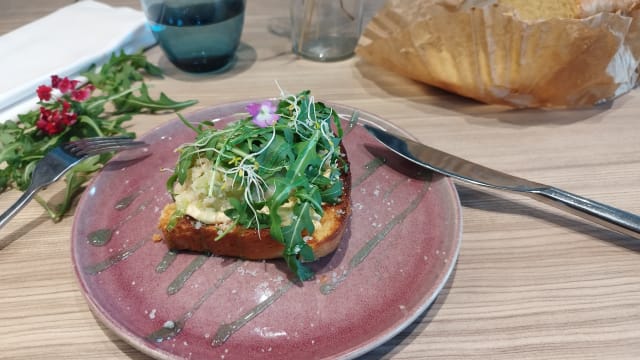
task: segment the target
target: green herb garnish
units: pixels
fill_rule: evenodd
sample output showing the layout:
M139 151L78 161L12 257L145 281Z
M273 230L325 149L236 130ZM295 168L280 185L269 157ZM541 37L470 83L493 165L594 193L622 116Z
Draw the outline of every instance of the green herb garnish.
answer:
M9 120L0 125L0 192L13 188L25 191L31 180L31 174L36 164L48 151L64 142L90 137L122 135L136 136L124 127L124 123L131 119L133 115L144 112L175 111L185 108L197 102L192 100L180 102L174 101L162 93L157 100L152 98L144 81L144 75L161 77L162 72L158 67L148 62L142 53L128 55L124 53L112 55L108 62L99 68L92 67L82 75L88 80L83 85L78 81L52 75L50 84L42 84L36 91L39 98L38 109L19 115L17 121ZM73 199L80 193L87 182L96 171L100 170L113 154L104 154L87 159L66 174L66 190L62 201L58 204L50 204L38 195L35 199L46 209L53 221L59 221L66 212L72 207Z
M183 120L197 135L195 141L178 148L179 156L174 172L167 183L168 190L175 198L178 211L184 211L184 207L195 205L201 208L198 213L205 213L213 200L223 198L228 203L216 205L215 211L223 211L231 223L254 229L269 228L272 237L284 245L283 257L291 270L302 280L309 280L315 274L301 262L314 260L314 253L303 237L314 233L314 220L323 216L322 203L334 204L340 201L343 189L341 174L347 171L347 164L341 151L340 144L343 133L338 114L331 108L320 102L315 102L309 91L304 91L296 95L285 96L276 105L268 102L246 106L250 115L217 130L211 122L202 123L196 127ZM193 196L194 189L201 195ZM183 187L192 187L189 193Z

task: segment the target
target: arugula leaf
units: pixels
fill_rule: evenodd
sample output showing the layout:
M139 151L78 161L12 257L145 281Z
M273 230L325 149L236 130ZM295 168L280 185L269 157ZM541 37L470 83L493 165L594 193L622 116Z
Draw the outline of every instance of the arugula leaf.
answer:
M316 145L320 136L317 131L310 140L298 143L296 147L298 150L298 157L289 170L286 176L291 179L295 179L305 176L307 167L317 164L319 159L316 150Z
M161 93L159 99L151 99L144 81L145 76L161 77L162 73L158 67L148 62L143 53L129 55L121 52L111 56L107 63L100 67L92 66L81 75L87 78L87 86L92 86L96 88L88 99L71 102L71 111L77 115L77 123L68 126L61 132L54 135L48 135L39 130L36 124L41 115L40 109L18 115L18 121L9 120L0 124L0 192L13 188L24 190L29 185L35 164L50 150L61 143L87 137L123 135L134 137L136 135L125 128L125 123L140 112L173 111L180 110L195 103L195 101L175 101ZM60 204L48 204L41 198L37 198L55 222L71 209L74 199L82 190L87 181L111 158L112 154L105 154L98 157L87 160L74 168L65 178L67 187L64 198ZM44 109L55 104L42 101L38 104ZM106 109L113 109L109 113Z
M124 113L141 112L146 110L150 112L165 111L167 110L178 111L194 104L198 101L192 100L179 102L173 100L163 93L160 93L158 100L154 99L149 95L147 86L143 83L138 90L139 90L140 95L136 96L132 93L131 93L115 102L116 108L116 113Z
M301 202L295 205L294 213L299 215L293 217L291 225L285 226L282 230L285 242L285 249L283 254L286 262L294 273L303 281L309 280L313 277L313 273L303 265L301 260L310 261L314 260L313 252L311 248L304 240L302 236L303 233L312 234L314 230L314 226L311 218L311 214L310 210L311 204L307 202Z
M294 190L306 181L302 178L295 179L273 178L274 192L269 201L270 227L270 235L276 240L282 243L286 247L287 243L282 226L283 220L277 210L287 201Z

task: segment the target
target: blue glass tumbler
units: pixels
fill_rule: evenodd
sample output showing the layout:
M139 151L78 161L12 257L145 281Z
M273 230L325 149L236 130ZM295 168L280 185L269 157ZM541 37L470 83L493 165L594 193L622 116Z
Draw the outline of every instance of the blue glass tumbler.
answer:
M204 72L225 71L232 63L240 41L244 22L245 0L141 0L141 4L151 30L168 59L178 68L187 72L200 73Z

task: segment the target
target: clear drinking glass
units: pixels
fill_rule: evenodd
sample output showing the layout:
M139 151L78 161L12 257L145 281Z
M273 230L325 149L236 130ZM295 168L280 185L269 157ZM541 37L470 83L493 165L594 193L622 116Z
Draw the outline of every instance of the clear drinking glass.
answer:
M305 58L318 61L332 61L341 60L352 56L362 30L363 6L365 0L291 0L290 4L292 47L293 52Z
M245 6L245 0L141 0L141 4L153 34L169 60L177 67L188 72L200 72L223 71L232 63L240 40L244 22Z

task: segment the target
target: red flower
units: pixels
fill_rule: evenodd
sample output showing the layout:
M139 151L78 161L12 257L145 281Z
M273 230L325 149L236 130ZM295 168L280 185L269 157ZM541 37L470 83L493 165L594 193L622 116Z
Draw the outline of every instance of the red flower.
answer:
M71 80L67 77L61 78L54 74L51 78L51 86L42 85L37 88L37 94L41 101L49 101L40 108L40 113L36 123L36 127L45 134L50 136L58 134L65 130L67 127L72 126L77 122L78 114L74 112L74 106L83 101L88 99L95 88L91 83L81 88L76 88L80 82L76 80ZM53 88L58 90L63 94L57 99L50 101L53 97Z
M40 107L40 115L35 126L49 136L57 134L63 131L66 127L74 125L77 121L77 115L71 111L71 105L65 100L62 104L62 109L48 109L44 107Z
M48 86L45 85L41 85L37 88L36 92L38 97L41 101L49 101L51 98L51 94L52 88Z
M40 106L40 116L36 123L37 128L43 132L48 135L54 135L59 133L64 130L65 125L61 121L59 112L56 110L50 110Z
M51 86L54 88L58 88L58 86L61 80L57 75L52 75L51 78Z
M91 94L91 92L96 88L91 84L89 84L79 89L75 89L71 91L71 96L73 100L81 102L89 98Z
M52 75L51 78L51 86L58 89L64 94L65 94L75 89L75 88L79 82L78 80L71 80L67 77L61 78L60 77L56 75Z
M62 105L63 105L61 116L62 116L62 121L66 126L70 126L76 123L77 119L77 114L76 114L71 111L69 111L71 108L70 102L64 101Z

